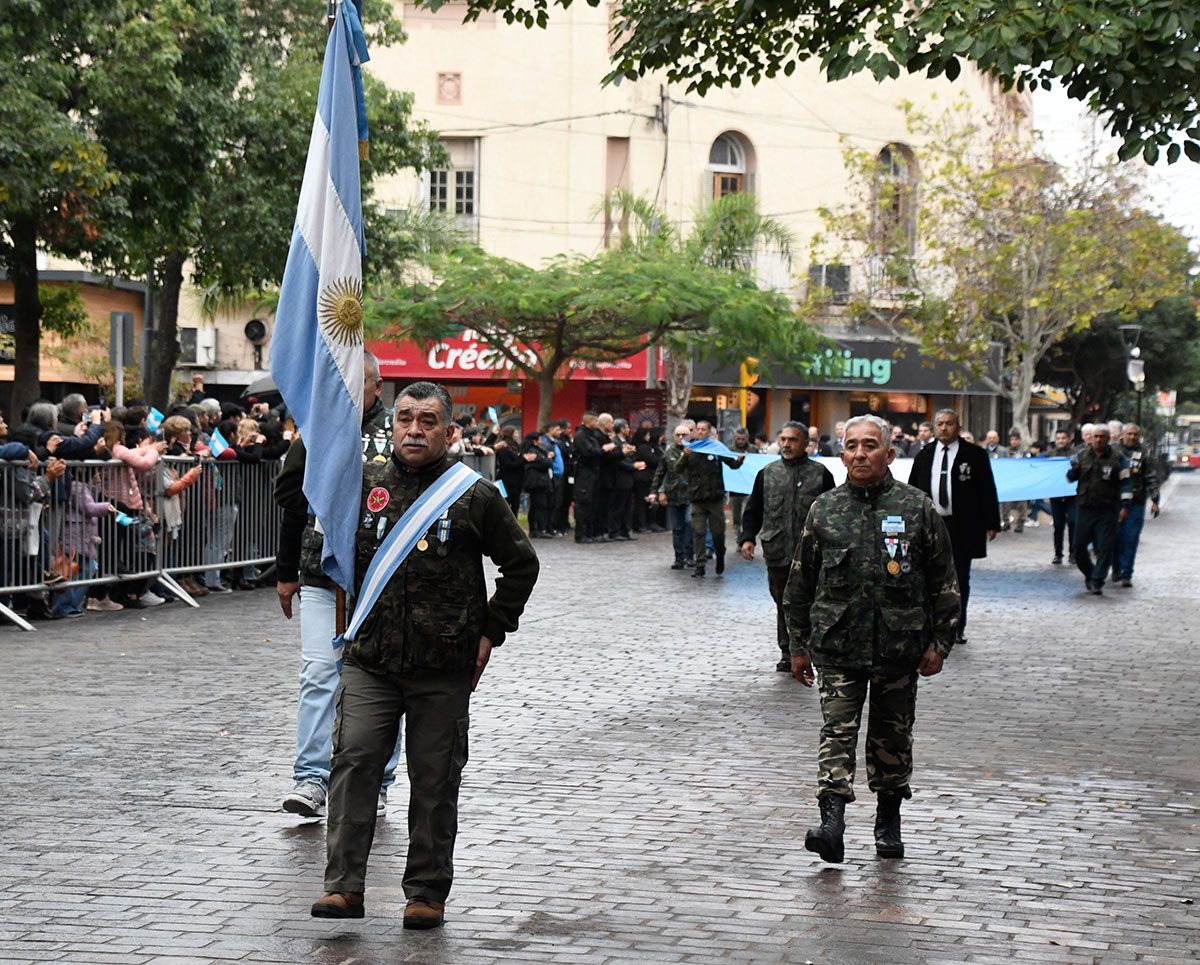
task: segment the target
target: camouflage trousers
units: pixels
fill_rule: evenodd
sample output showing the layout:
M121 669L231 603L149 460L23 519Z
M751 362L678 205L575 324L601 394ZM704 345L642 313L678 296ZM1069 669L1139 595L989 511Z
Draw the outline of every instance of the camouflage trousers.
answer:
M853 801L857 743L863 707L869 696L866 750L868 786L872 792L903 791L907 798L912 769L912 734L918 676L915 666L897 666L855 669L839 668L818 668L817 681L823 718L818 756L818 795L831 792Z

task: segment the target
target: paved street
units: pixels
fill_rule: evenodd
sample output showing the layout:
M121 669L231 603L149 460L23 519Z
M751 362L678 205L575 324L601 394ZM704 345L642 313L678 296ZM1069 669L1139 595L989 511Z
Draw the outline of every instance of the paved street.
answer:
M269 591L205 599L199 612L178 606L39 625L37 634L0 628L3 786L0 844L0 960L39 962L614 962L1195 962L1200 940L1200 713L1195 692L1200 673L1200 477L1182 478L1161 520L1147 523L1134 588L1085 597L1077 570L1050 566L1050 525L998 539L974 582L971 639L919 693L915 797L905 808L908 859L884 864L874 859L868 794L848 809L847 863L826 867L803 848L803 832L815 819L816 696L774 670L773 616L761 564L732 563L724 579L695 580L669 570L669 536L598 548L542 541L543 576L521 630L497 653L474 701L471 756L464 783L456 885L442 932L405 934L400 927L404 787L394 790L392 815L377 831L364 922L319 922L308 918L308 903L321 892L325 829L277 810L290 781L299 628L283 620Z

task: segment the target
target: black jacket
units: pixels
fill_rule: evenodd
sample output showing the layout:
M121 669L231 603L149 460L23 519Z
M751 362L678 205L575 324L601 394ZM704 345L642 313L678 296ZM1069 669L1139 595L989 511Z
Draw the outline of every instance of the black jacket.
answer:
M999 505L995 483L987 450L959 438L956 456L951 467L952 504L954 524L948 527L953 542L965 541L972 558L982 558L987 556L987 532L1001 530ZM924 491L937 503L936 474L933 464L939 445L932 442L914 457L908 484Z
M551 468L553 464L553 457L536 444L528 443L523 446L521 454L521 460L524 468L523 487L526 492L541 492L548 491L551 487ZM532 461L526 460L524 456L530 453L534 454L536 458Z

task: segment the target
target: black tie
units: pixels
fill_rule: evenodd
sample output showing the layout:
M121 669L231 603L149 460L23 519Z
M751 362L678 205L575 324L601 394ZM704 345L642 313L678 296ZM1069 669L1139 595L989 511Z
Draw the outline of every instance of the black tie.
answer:
M948 509L950 504L948 485L948 475L949 471L948 460L948 447L943 446L943 453L940 473L938 498L940 506L944 509Z

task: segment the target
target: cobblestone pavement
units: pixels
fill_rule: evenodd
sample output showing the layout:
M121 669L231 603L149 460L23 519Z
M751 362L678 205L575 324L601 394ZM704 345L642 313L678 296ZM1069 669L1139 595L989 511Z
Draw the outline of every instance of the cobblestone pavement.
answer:
M1161 519L1147 524L1134 588L1086 597L1077 571L1049 565L1049 526L1001 537L975 573L971 640L919 694L915 796L905 810L909 857L901 863L874 859L868 795L850 807L846 864L826 867L803 849L803 832L814 818L816 696L774 670L773 619L761 566L734 561L723 579L694 580L670 570L667 536L599 548L543 541L543 577L521 630L495 657L473 706L472 755L464 785L457 881L444 931L405 934L400 927L404 787L394 789L392 815L378 830L363 923L314 922L307 906L321 890L324 830L277 810L289 779L299 630L283 620L269 590L203 600L203 607L89 616L28 634L0 629L3 787L0 845L0 960L140 963L601 961L882 963L1197 961L1200 834L1199 647L1200 477L1183 479Z

